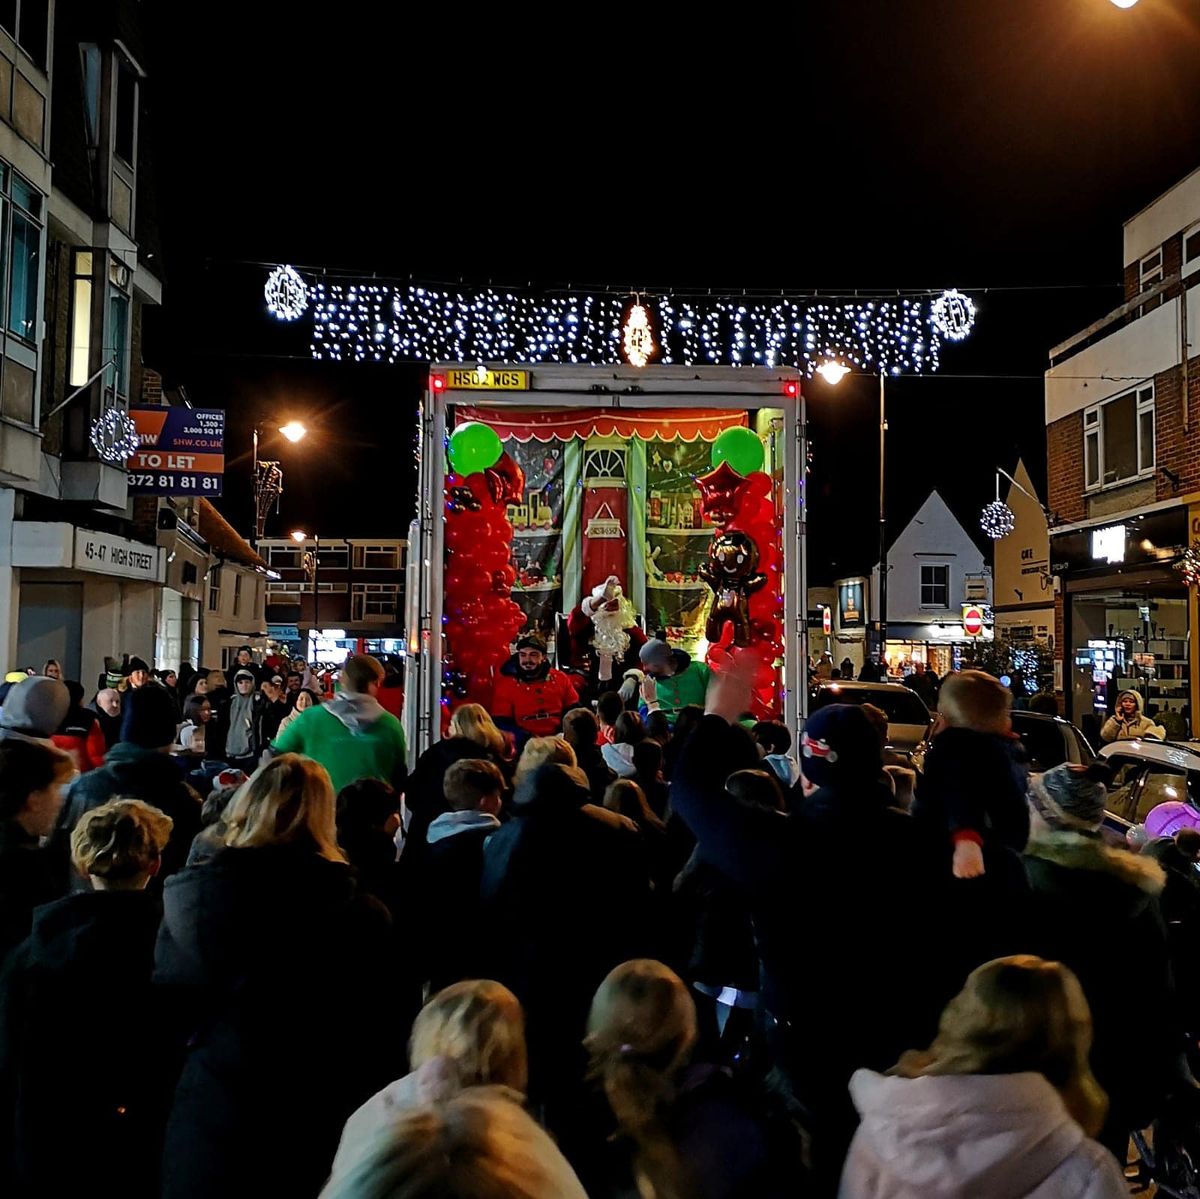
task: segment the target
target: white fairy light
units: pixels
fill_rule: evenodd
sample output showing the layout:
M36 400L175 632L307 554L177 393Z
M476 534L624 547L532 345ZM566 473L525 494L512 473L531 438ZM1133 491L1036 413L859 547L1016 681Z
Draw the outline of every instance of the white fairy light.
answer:
M264 290L268 311L281 320L290 321L298 319L306 309L308 300L308 289L303 279L291 265L280 265L270 272Z
M107 409L90 424L89 435L90 443L102 461L112 465L124 465L139 447L140 441L136 427L131 418L119 408L113 407Z
M982 511L980 519L980 525L984 533L993 540L999 540L1011 534L1015 527L1015 515L1005 502L998 499L986 505Z
M969 335L974 324L976 310L973 301L967 296L953 288L944 292L933 301L931 308L931 320L938 332L951 341L961 341Z
M626 361L634 367L641 368L646 366L655 350L655 344L650 320L645 306L640 303L635 303L630 311L622 332L622 343Z

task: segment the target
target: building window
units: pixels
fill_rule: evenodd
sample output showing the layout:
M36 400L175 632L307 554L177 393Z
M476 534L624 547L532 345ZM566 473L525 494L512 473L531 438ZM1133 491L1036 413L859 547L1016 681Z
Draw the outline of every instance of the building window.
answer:
M1183 234L1182 250L1182 274L1188 275L1200 269L1200 223L1196 223Z
M49 8L48 0L3 0L0 4L0 25L9 32L20 47L39 68L45 69L48 42Z
M102 73L101 55L99 46L95 44L81 44L80 48L84 98L85 121L89 146L94 148L100 144L100 108Z
M84 385L90 376L90 351L93 283L93 253L89 250L76 250L73 255L72 283L71 345L68 382L71 387Z
M399 589L397 584L355 584L352 594L352 612L351 619L355 621L395 620Z
M233 616L241 616L241 608L243 577L240 572L235 571L234 578L233 605Z
M10 271L7 327L10 332L33 344L37 341L39 280L42 254L41 244L42 238L41 220L43 196L14 172L11 176L10 194L12 213Z
M110 355L113 366L113 384L116 394L121 397L128 396L129 380L129 332L130 302L128 296L115 290L110 293L109 304L109 319Z
M319 569L346 569L349 565L349 557L347 547L344 545L339 548L330 548L320 547L318 551Z
M393 570L399 567L399 546L355 545L353 555L353 564L356 569L384 569Z
M1129 391L1084 411L1084 463L1086 488L1095 489L1119 484L1134 478L1151 474L1155 466L1155 405L1153 384Z
M1139 261L1139 291L1146 291L1163 280L1163 257L1161 248Z
M920 607L945 610L949 608L949 566L945 564L921 564L920 569Z
M117 76L116 120L114 149L117 155L127 164L131 166L135 163L137 96L137 82L135 74L129 66L123 62L118 65Z
M272 567L299 569L301 565L301 551L291 546L272 546L269 550L269 562Z
M222 566L213 566L210 571L209 576L208 605L208 612L220 612L220 601Z

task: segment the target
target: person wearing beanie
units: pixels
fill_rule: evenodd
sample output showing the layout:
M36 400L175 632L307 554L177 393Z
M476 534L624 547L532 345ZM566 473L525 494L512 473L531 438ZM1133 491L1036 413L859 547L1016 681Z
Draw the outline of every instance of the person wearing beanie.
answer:
M248 671L253 678L256 689L262 677L260 669L253 661L251 648L247 644L238 648L234 661L226 672L226 687L230 695L236 694L236 675L243 671ZM210 689L212 684L210 679Z
M1031 890L1024 939L1027 952L1064 963L1077 975L1091 1006L1094 1026L1092 1069L1110 1101L1109 1117L1099 1139L1123 1162L1129 1129L1145 1127L1156 1116L1183 1036L1174 1016L1176 1009L1166 931L1158 904L1166 882L1162 867L1150 858L1108 844L1099 831L1105 813L1107 768L1099 761L1086 768L1063 763L1030 783L1031 836L1023 859ZM1130 1052L1128 1018L1134 1010L1154 1015L1138 1023L1136 1052ZM1135 970L1124 955L1112 952L1114 946L1130 946L1137 957Z
M61 725L71 706L70 692L62 682L41 676L28 676L12 686L5 697L0 714L0 742L7 740L33 740L48 744Z
M816 1193L832 1193L857 1120L846 1090L851 1073L860 1068L887 1070L910 1044L928 1043L945 998L962 983L945 979L939 963L941 948L928 931L937 918L937 877L919 827L895 802L883 780L880 747L876 731L859 707L832 704L809 717L797 750L803 778L792 793L787 814L741 803L725 792L726 781L735 771L762 769L757 745L737 719L749 707L755 661L735 651L731 667L713 674L703 716L673 765L670 794L672 809L697 838L699 855L737 887L751 908L762 981L759 1005L779 1080L807 1111ZM904 978L881 1003L880 979Z
M115 798L139 799L159 809L173 821L170 837L162 855L162 867L152 886L161 891L161 880L184 866L192 839L201 828L201 797L185 782L177 762L169 755L176 736L174 703L164 687L144 686L129 690L123 698L120 740L109 750L103 766L79 777L70 788L53 840L64 873L74 891L86 890L87 883L69 867L69 844L71 834L85 813Z
M704 663L691 660L686 653L672 649L665 640L654 638L645 642L639 653L640 665L645 677L642 683L641 694L648 711L663 711L672 725L681 708L691 705L703 706L711 672Z
M491 712L497 726L516 735L519 745L530 737L554 735L560 731L564 714L578 702L578 690L566 674L552 667L547 656L545 639L537 632L525 632L518 638L514 655L501 669L494 688Z
M152 681L153 677L151 670L146 661L136 656L132 656L123 669L130 689L135 690L143 688Z

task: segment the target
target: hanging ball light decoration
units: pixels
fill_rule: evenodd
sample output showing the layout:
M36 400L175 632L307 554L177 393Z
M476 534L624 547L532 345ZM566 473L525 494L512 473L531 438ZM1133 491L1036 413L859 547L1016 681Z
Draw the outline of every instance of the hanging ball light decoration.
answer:
M637 301L631 308L623 328L623 348L627 362L637 368L645 367L656 350L650 318L644 305Z
M1175 564L1175 569L1181 573L1186 584L1194 588L1200 587L1200 542L1193 542L1184 552L1180 561Z
M140 441L136 426L130 417L118 408L109 408L91 423L89 434L90 443L102 461L116 465L123 465L139 449Z
M270 272L264 290L268 310L280 320L291 321L298 319L306 310L308 302L308 290L304 281L297 271L290 265L280 265Z
M990 538L997 541L1011 534L1015 527L1015 517L1013 511L1001 500L997 499L984 507L980 519L980 525L985 534Z
M931 320L936 329L948 340L957 342L965 339L970 333L974 325L976 312L975 306L971 298L955 289L951 289L944 292L933 301L931 307Z

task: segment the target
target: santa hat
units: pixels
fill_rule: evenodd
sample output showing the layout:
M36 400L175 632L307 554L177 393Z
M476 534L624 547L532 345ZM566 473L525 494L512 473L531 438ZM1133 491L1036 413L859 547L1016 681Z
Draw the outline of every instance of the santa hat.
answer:
M591 618L599 606L611 599L621 597L622 593L618 577L610 574L607 579L594 587L590 595L581 602L581 609L585 615Z

